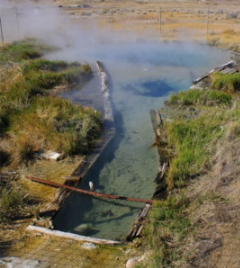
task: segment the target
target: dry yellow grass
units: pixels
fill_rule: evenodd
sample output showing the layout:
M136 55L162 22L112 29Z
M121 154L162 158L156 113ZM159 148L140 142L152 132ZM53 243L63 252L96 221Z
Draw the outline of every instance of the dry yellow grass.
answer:
M53 161L44 160L37 162L31 166L27 167L22 172L22 178L20 182L26 189L29 194L36 197L43 202L50 202L54 201L55 197L56 189L51 187L40 184L35 183L25 179L25 175L42 178L51 181L61 183L65 181L66 177L70 176L71 174L78 165L83 158L79 157L74 158L76 159L66 159L63 161L51 162Z
M86 23L90 17L92 22L96 23L100 28L111 29L120 32L134 32L143 36L148 33L145 37L150 37L160 38L159 32L160 30L160 19L161 21L161 39L183 39L186 33L186 40L206 40L207 35L213 32L220 34L225 30L229 28L239 31L240 29L239 24L240 20L236 14L236 8L237 2L232 2L232 6L230 2L209 2L209 4L202 1L196 1L188 2L180 1L176 2L170 1L166 1L159 3L150 1L146 2L126 0L127 1L100 1L90 2L86 8L82 7L75 8L87 3L85 1L75 1L57 0L54 4L63 6L66 13L73 18L75 22L80 21ZM224 40L228 42L231 40Z

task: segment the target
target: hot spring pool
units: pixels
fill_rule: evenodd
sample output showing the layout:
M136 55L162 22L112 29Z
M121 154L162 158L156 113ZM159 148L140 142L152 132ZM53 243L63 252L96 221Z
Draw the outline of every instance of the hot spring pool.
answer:
M151 109L159 109L171 93L188 89L194 79L216 66L229 61L229 54L220 50L205 45L173 42L126 42L121 44L111 43L96 47L85 56L85 60L92 63L93 69L95 60L102 61L110 74L112 82L111 95L113 106L116 129L116 135L95 164L89 171L79 187L89 190L89 181L93 182L96 191L108 194L150 199L154 192L155 187L154 180L158 170L158 157L156 149L150 149L153 139L153 134L149 111ZM71 232L81 233L84 228L84 235L108 239L124 239L131 228L138 212L143 204L120 201L96 199L72 193L54 219L54 225L56 229ZM98 98L100 89L99 81L95 79L87 86L96 102L93 106L100 109L101 103ZM88 96L85 89L64 94L76 102L83 96ZM50 57L65 59L62 54L54 54ZM84 58L77 51L74 57ZM72 61L72 58L65 58Z

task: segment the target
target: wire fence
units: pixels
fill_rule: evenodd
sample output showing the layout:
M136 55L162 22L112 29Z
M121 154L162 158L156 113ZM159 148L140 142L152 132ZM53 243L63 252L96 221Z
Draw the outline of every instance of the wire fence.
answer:
M104 6L100 6L96 3L92 1L85 5L71 6L60 6L56 9L50 8L33 7L29 8L0 8L0 39L2 43L20 39L27 35L31 35L33 31L29 33L28 30L31 23L36 29L36 31L41 31L40 26L42 21L49 21L49 27L53 23L53 19L59 23L64 23L64 19L67 17L79 24L87 26L91 25L97 25L101 27L108 27L115 31L121 31L125 30L146 33L146 32L163 37L179 36L182 34L186 36L205 36L223 31L225 29L233 28L240 31L240 3L231 0L231 6L225 1L220 4L194 4L187 2L178 5L169 3L165 4L162 1L161 4L157 1L146 4L143 2L138 1L133 5L122 3L117 5L110 1L104 2Z

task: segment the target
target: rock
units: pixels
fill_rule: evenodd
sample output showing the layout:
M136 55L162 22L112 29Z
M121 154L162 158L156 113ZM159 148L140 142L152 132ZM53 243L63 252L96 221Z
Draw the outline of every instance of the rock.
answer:
M93 227L93 225L88 223L84 224L81 224L75 228L74 229L73 231L78 234L82 235L86 235L87 234L91 231L94 230Z
M92 181L89 181L89 185L90 191L93 191L94 189L94 185Z
M126 268L132 268L136 266L138 262L138 258L132 258L128 260L126 264Z
M81 244L81 247L89 250L95 249L98 247L94 244L89 242L85 242L82 246Z
M61 155L60 153L49 151L45 152L42 152L38 155L41 157L47 159L56 161L60 159Z
M39 267L40 263L40 261L36 260L25 259L21 259L16 257L5 257L0 259L0 267L5 268L16 268L14 267L23 268L32 268Z

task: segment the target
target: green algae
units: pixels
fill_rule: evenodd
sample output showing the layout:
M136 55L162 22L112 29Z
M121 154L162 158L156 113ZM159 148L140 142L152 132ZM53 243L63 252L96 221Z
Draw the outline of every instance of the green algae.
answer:
M125 267L125 264L130 257L135 254L136 250L128 245L116 246L96 245L96 247L92 249L88 249L84 248L84 242L78 242L64 238L48 236L49 235L34 235L26 233L24 237L3 255L19 257L21 259L41 260L41 267L59 267L104 268L110 268Z

